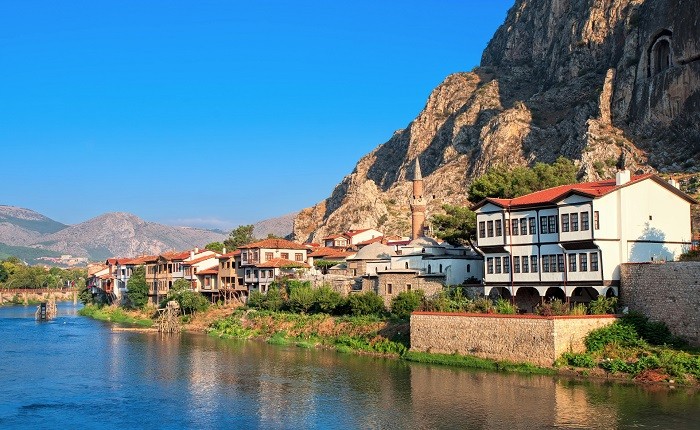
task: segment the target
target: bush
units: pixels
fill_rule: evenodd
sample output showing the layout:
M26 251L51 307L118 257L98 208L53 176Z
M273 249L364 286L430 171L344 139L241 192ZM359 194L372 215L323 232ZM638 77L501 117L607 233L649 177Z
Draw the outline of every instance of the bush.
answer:
M315 296L314 292L310 287L304 286L299 286L292 289L289 294L289 298L287 305L291 312L300 313L307 313L311 310L315 303Z
M594 315L615 314L616 310L618 301L616 297L607 298L603 296L598 296L597 298L589 303L589 309L591 314Z
M547 302L540 304L535 307L535 313L542 316L558 316L567 315L569 312L569 305L560 300L555 298Z
M391 306L391 311L394 317L401 319L408 319L411 313L420 307L424 297L424 293L421 289L416 291L407 291L401 292L392 299Z
M354 315L379 315L386 312L383 299L373 292L365 292L367 293L352 294L348 297L347 304L349 312Z
M341 294L327 286L322 286L314 291L314 301L313 312L330 314L335 312L343 303L343 298Z
M498 298L495 304L495 309L496 313L501 314L516 314L518 309L516 305L510 301L502 298Z
M666 325L662 322L650 321L648 317L638 312L631 312L621 318L620 323L632 327L642 339L653 345L668 345L676 347L686 346L686 342L681 338L672 334Z
M575 303L571 308L569 314L578 316L582 315L586 315L588 310L585 304L581 303Z
M565 364L576 367L589 368L595 367L596 363L595 359L590 355L586 353L577 353L567 352L561 355L561 359Z
M620 347L629 347L640 346L642 342L637 333L633 327L616 321L610 325L591 331L586 337L584 341L587 348L588 352L594 352L603 350L607 344L614 344Z

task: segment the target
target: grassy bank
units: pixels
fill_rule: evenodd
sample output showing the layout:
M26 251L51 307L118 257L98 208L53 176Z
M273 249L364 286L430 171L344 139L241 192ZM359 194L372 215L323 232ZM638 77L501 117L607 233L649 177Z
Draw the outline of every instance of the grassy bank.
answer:
M151 327L153 324L153 320L140 313L124 311L122 308L109 306L86 305L78 311L79 315L84 316L103 321L136 325L140 327Z
M413 362L444 365L494 371L501 371L531 374L552 375L558 373L555 369L539 367L528 363L517 363L481 358L473 356L454 354L441 354L417 352L410 351L402 356L403 359Z

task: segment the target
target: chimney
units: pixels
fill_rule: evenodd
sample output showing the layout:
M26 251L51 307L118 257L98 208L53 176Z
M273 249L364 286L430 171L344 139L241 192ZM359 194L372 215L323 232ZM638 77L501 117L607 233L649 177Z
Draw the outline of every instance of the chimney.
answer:
M190 251L190 259L194 259L195 252L194 251Z
M194 252L195 254L199 253L199 248L197 247L194 248Z
M631 174L629 170L625 169L623 170L619 170L616 174L616 185L618 186L623 185L627 183L631 180Z
M674 187L678 189L680 189L680 185L679 182L672 177L668 180L668 182L669 184Z
M226 247L223 247L222 250L222 254L226 254L227 252Z

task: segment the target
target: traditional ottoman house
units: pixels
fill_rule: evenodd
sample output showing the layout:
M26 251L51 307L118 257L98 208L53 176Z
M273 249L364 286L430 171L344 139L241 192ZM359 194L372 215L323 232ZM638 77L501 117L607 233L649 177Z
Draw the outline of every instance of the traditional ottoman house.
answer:
M226 253L218 257L219 265L218 269L219 283L219 292L225 302L232 299L245 302L247 297L248 290L244 281L244 272L241 266L241 250L237 250L232 252Z
M307 263L308 246L283 239L267 239L239 247L241 251L241 267L245 284L248 292L253 291L267 292L269 285L280 277L285 276L296 276L298 271L311 268Z
M493 290L505 297L515 296L520 305L529 309L545 297L569 298L575 301L586 302L600 295L618 295L621 263L675 259L691 245L691 230L690 207L696 201L679 190L675 181L666 181L652 174L631 177L629 170L622 170L611 180L559 186L512 199L487 198L473 206L477 216L477 245L485 257L484 294L489 294Z

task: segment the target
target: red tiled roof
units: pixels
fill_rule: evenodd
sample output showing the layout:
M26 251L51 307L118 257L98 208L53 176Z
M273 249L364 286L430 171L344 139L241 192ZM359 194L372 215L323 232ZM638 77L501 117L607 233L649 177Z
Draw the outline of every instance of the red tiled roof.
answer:
M221 259L227 259L231 257L234 257L241 254L241 252L240 250L236 250L225 254L220 255L216 258Z
M263 248L274 249L286 249L305 250L308 248L301 244L284 239L267 239L260 241L241 246L238 248L241 249Z
M204 256L196 258L192 260L188 260L183 263L186 265L191 265L210 259L217 258L219 257L215 254L209 254Z
M267 261L263 263L256 264L255 266L259 268L271 268L292 267L309 268L310 266L304 262L294 261L286 259L277 258L273 259Z
M334 234L336 235L331 235L323 238L322 240L333 240L337 238L343 237L347 237L343 234Z
M167 260L183 260L189 257L190 255L190 251L188 250L186 251L171 251L163 253L159 256Z
M345 236L351 237L370 230L372 229L358 229L356 230L350 230L344 233Z
M198 271L197 274L198 275L209 275L218 274L218 265L216 265L203 270Z
M651 179L689 201L694 200L659 177L653 174L645 174L632 177L630 181L621 185L616 185L615 179L594 182L570 184L546 189L511 199L487 198L471 207L473 210L483 206L488 203L492 203L503 208L524 207L546 204L553 204L562 199L572 194L579 194L594 198L603 196L618 189L637 183L647 179Z
M351 255L355 253L354 252L336 248L328 247L322 247L315 250L308 255L310 257L318 257L322 258L324 257L343 258Z
M384 240L384 236L379 236L374 238L357 243L356 245L368 245L372 243L379 242L383 242Z

